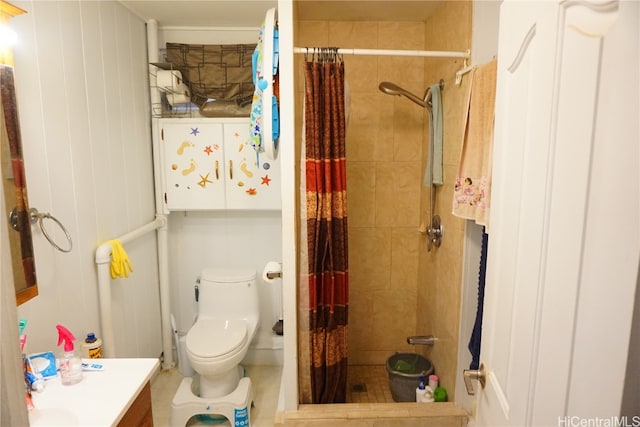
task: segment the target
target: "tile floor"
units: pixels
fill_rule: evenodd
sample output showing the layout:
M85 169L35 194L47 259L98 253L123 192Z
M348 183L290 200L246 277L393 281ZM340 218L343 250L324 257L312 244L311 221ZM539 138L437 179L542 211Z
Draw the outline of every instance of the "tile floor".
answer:
M245 366L248 374L251 378L256 391L255 407L251 410L252 427L273 427L275 414L277 406L282 368L281 366ZM384 366L358 365L350 365L349 369L347 403L393 403L386 370ZM176 368L159 373L152 381L152 399L154 423L155 427L169 427L172 399L183 377ZM189 427L209 425L213 424L198 423L194 420L189 423ZM229 422L215 426L231 426Z
M347 391L347 403L394 403L389 385L388 375L384 365L350 365L348 368Z
M282 370L282 366L245 366L248 375L252 380L256 395L254 405L251 411L251 421L252 427L274 427L274 417L277 407ZM151 386L154 427L170 427L171 401L183 377L177 369L170 370L162 371L152 380ZM230 422L214 424L190 421L187 426L230 426Z

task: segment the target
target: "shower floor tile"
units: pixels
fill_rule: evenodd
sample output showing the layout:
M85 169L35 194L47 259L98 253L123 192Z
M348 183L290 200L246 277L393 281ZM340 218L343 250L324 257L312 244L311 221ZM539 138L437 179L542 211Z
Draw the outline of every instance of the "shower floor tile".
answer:
M383 365L349 365L348 369L347 388L347 403L390 403L394 402L390 391L387 372Z

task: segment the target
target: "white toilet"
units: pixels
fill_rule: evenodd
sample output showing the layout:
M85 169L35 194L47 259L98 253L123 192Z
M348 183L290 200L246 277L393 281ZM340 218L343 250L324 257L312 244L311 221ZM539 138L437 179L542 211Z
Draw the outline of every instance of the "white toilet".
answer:
M255 270L204 269L196 285L198 312L197 320L186 335L186 353L192 367L200 376L200 397L212 398L228 395L237 388L240 378L239 364L245 356L256 332L259 316L259 305Z
M244 419L248 421L250 405L253 400L253 391L250 379L242 375L243 369L239 365L245 356L258 327L259 311L258 291L255 271L243 269L222 269L208 268L203 270L196 285L196 296L198 308L197 320L186 335L186 353L191 366L199 376L199 395L193 393L192 378L185 376L172 402L172 426L183 426L193 414L222 414L231 421L231 425L243 425Z

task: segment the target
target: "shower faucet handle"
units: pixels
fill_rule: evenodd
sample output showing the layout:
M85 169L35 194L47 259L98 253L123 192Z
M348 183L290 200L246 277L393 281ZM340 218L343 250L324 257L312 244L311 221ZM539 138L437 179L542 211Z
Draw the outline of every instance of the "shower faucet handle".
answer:
M427 247L429 252L434 245L436 248L440 247L442 238L444 231L439 215L434 215L427 229L428 246Z

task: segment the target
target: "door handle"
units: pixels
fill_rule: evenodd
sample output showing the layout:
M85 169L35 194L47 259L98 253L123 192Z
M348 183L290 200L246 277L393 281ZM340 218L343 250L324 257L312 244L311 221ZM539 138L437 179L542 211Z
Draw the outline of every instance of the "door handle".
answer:
M482 362L478 370L463 370L463 376L466 389L467 393L472 396L475 395L475 389L474 391L472 380L475 379L479 382L481 387L484 388L486 383L486 372L485 367Z

